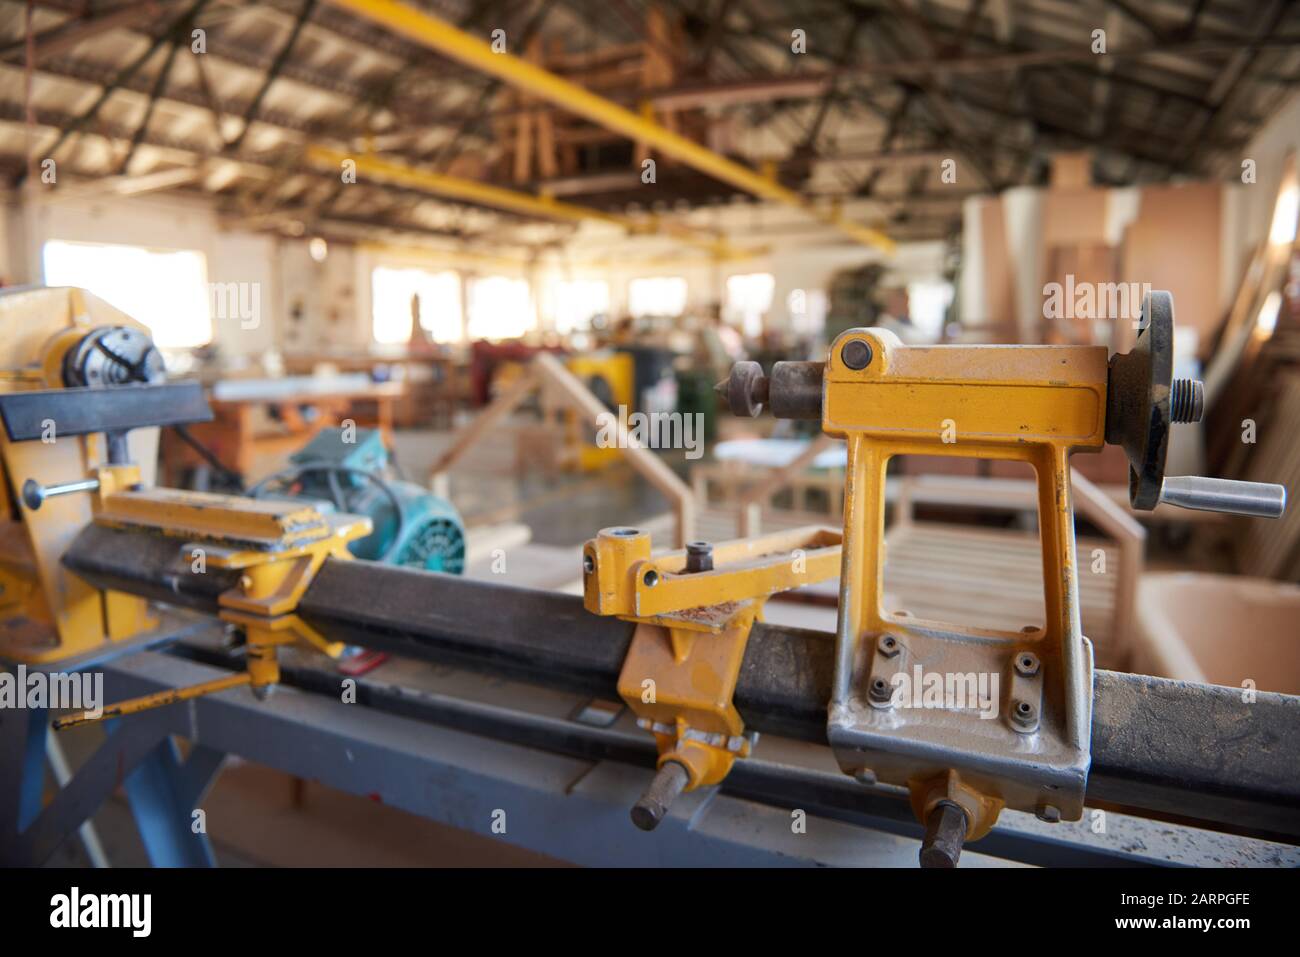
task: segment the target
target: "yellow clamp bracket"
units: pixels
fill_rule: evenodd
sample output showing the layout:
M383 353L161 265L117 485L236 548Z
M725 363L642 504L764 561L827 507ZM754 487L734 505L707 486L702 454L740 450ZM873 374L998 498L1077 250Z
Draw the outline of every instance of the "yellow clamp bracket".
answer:
M732 701L750 631L770 595L838 576L841 534L833 529L810 527L712 546L701 542L689 543L686 549L651 557L650 535L632 528L606 528L584 546L584 604L594 614L618 617L637 624L618 682L619 695L638 717L638 725L655 735L660 773L632 812L633 821L647 830L656 826L677 793L722 782L737 757L749 756L756 735L748 733Z
M61 729L105 718L122 716L247 684L260 699L266 697L279 680L278 647L300 641L336 658L344 645L327 640L294 613L299 601L326 558L349 559L348 543L373 531L368 518L343 514L327 516L304 504L162 489L120 492L105 497L95 519L99 524L147 529L178 537L202 534L203 538L186 542L180 549L202 573L208 568L241 570L239 584L219 595L220 618L245 629L247 672L189 687L170 690L121 702L95 714L88 712L55 719L53 728Z

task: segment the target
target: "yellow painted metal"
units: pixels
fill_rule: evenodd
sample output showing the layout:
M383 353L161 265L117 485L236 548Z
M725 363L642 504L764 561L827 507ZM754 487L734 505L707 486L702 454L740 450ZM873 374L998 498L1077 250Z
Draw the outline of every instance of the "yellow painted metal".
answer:
M369 154L351 154L313 144L307 148L306 155L309 161L317 165L337 170L347 160L355 161L357 174L424 189L435 194L534 217L572 222L599 221L625 229L630 221L623 217L567 203L543 196L537 196L484 183L413 167L404 163Z
M347 515L325 517L311 509L328 533L311 541L293 543L287 537L280 547L266 549L207 547L203 558L213 567L244 570L238 587L220 595L221 608L270 620L292 612L326 558L351 559L347 543L369 534L373 527L369 518Z
M1005 803L1001 798L983 793L967 784L956 770L949 770L929 779L913 782L909 788L910 803L917 820L926 822L939 802L951 802L961 808L965 814L967 823L966 840L975 840L986 836L996 822Z
M424 11L393 0L328 0L331 4L347 10L424 45L471 68L489 74L521 90L676 159L697 170L761 198L803 210L860 243L892 254L894 242L880 231L851 222L837 210L820 210L803 196L755 170L727 158L647 118L508 52L495 52L491 45Z
M750 631L771 594L835 577L840 567L840 533L830 529L808 527L751 539L722 543L713 548L714 570L686 573L686 551L676 551L652 557L650 535L631 528L606 528L584 546L584 605L592 613L615 616L638 623L618 682L619 693L643 727L655 735L660 765L673 760L685 766L689 777L687 790L720 782L737 758L749 755L751 744L732 699Z
M102 593L105 630L110 641L125 641L152 630L158 623L158 618L150 614L148 600L119 591L107 590ZM118 493L138 488L143 481L140 466L132 463L100 465L93 474L100 484L91 497L92 508L97 514L102 512L104 502ZM87 439L98 438L90 435Z
M1035 469L1047 624L1041 635L1015 634L1017 641L1034 640L1044 662L1079 682L1075 695L1090 695L1079 618L1076 556L1070 494L1069 456L1073 450L1099 451L1104 443L1107 376L1106 349L1083 346L906 346L888 329L848 329L830 346L824 377L823 430L847 441L840 634L854 636L858 646L887 629L902 634L925 623L887 614L883 606L885 479L889 458L906 453L1020 461ZM847 368L840 353L853 338L868 342L872 358L863 370ZM987 800L970 836L985 833L997 817L998 802ZM993 640L994 634L943 624L945 632L970 635L973 640ZM1076 740L1087 731L1069 726L1066 737ZM931 782L913 785L928 790Z
M68 495L48 499L37 512L14 500L0 522L0 563L7 593L0 597L0 658L29 665L46 665L69 661L95 653L109 641L125 641L151 626L151 619L128 601L109 598L62 567L60 559L78 533L92 519L95 495ZM60 387L63 358L69 347L97 326L124 326L147 332L147 328L102 300L79 289L54 287L4 291L0 298L0 392L26 391ZM16 491L28 477L44 483L76 481L96 474L104 459L103 442L96 436L62 437L53 422L52 441L11 442L0 432L0 458L6 483ZM131 444L152 459L158 430L136 430Z
M103 525L137 527L177 537L190 537L202 529L202 539L180 546L181 553L208 566L242 571L238 585L219 595L220 618L245 630L247 673L126 701L105 708L101 716L84 714L55 723L56 729L110 717L126 715L246 684L261 693L279 682L278 647L300 641L336 658L344 644L327 640L293 613L312 579L327 558L351 559L348 543L373 531L369 518L345 515L325 516L312 507L291 503L266 502L233 496L181 493L167 488L114 493L106 497L95 521ZM279 538L266 538L279 529Z
M299 502L265 500L164 488L117 492L107 496L96 515L96 522L107 526L151 528L172 536L195 537L247 544L254 547L282 549L314 542L330 534L330 525L314 507Z
M127 700L105 707L98 713L87 712L55 718L51 723L55 731L98 721L121 717L195 698L251 684L252 680L248 671L191 686L167 690Z
M46 484L95 477L99 487L91 494L50 497L35 512L11 498L0 524L0 658L32 665L65 663L100 652L108 642L124 642L147 633L156 624L144 599L112 591L100 591L63 569L59 559L88 522L193 540L197 543L179 548L214 566L241 569L240 585L221 596L222 615L248 630L250 675L238 681L260 689L279 679L274 647L297 639L334 655L343 646L329 642L292 614L303 592L326 557L350 558L347 543L372 531L370 520L353 516L326 516L303 504L144 487L146 470L135 464L107 464L99 436L60 437L55 423L52 441L10 442L0 434L5 479L13 490L29 477ZM81 290L53 288L6 292L0 299L0 390L15 391L61 387L63 355L93 329L108 324L147 330L134 320ZM219 682L120 705L123 714L227 687ZM144 442L146 457L153 458L154 444Z
M655 735L660 765L672 759L686 767L690 778L688 789L719 783L729 772L735 758L749 755L751 742L744 736L744 723L732 700L751 627L761 603L751 604L731 625L712 634L642 623L637 626L618 681L619 695L638 717L638 724Z
M618 415L618 406L631 410L635 400L635 363L631 353L603 351L571 356L564 360L565 367L576 377L586 383L598 378L608 386L609 394L606 398L612 405L614 414ZM568 406L563 406L561 410L566 446L570 454L565 458L575 464L579 471L593 471L609 467L621 459L622 451L613 443L603 447L593 443L587 418ZM548 385L543 384L543 395Z
M150 631L158 625L159 619L149 613L149 602L145 599L119 591L107 590L103 593L105 620L105 627L110 641L124 641Z
M10 552L0 552L0 616L6 616L11 613L25 609L35 596L40 596L43 605L43 598L40 594L34 571L29 562L19 562Z
M686 573L686 553L682 549L650 558L648 535L625 529L606 529L584 546L584 564L589 570L584 579L584 603L592 613L668 624L693 630L720 631L749 604L778 593L832 578L839 573L841 532L814 526L721 543L713 547L713 571Z

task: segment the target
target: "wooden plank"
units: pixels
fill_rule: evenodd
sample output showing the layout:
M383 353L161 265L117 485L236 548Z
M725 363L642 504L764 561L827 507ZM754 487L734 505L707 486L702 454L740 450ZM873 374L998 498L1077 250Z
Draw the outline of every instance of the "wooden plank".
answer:
M639 443L633 435L629 434L622 422L615 417L615 437L617 445L632 466L671 502L677 517L676 547L681 548L693 537L695 504L691 489L658 457ZM610 411L558 359L548 353L539 353L533 358L531 367L540 379L555 385L561 398L587 420L593 423Z
M537 383L530 366L525 368L516 381L504 392L499 395L472 420L457 433L450 445L439 457L430 469L430 480L435 490L446 497L446 491L439 491L439 486L445 486L445 475L464 454L493 429L536 388Z
M1078 151L1076 152L1058 152L1053 154L1051 160L1051 187L1056 188L1076 189L1092 186L1092 175L1091 171L1092 155L1090 151Z
M1223 215L1223 186L1216 182L1142 186L1139 213L1126 232L1120 282L1149 283L1152 289L1169 291L1173 294L1178 327L1197 329L1203 355L1223 317L1221 306L1220 241ZM1119 341L1116 348L1127 348L1127 342Z
M897 611L903 607L915 616L963 625L989 627L1013 631L1028 624L1040 624L1045 620L1041 555L1036 538L1004 530L980 530L927 523L892 529L888 536L884 586ZM1112 560L1117 550L1087 538L1077 543L1078 562L1087 568L1094 548L1103 547L1108 556L1107 575L1081 575L1080 600L1085 634L1093 641L1099 661L1117 662L1127 654L1113 632L1114 598L1122 576ZM1019 542L1019 554L1006 548Z
M1137 612L1137 587L1143 568L1146 537L1146 531L1127 509L1120 506L1101 489L1076 471L1071 471L1071 485L1076 514L1081 514L1118 543L1120 564L1118 584L1114 603L1115 615L1112 630L1115 641L1119 643L1122 653L1127 654L1132 645ZM1082 570L1090 566L1081 563L1078 567ZM1111 568L1109 554L1107 568Z
M1296 441L1294 423L1300 420L1300 375L1293 373L1286 376L1281 384L1268 426L1249 461L1246 479L1284 484L1291 492L1300 486L1300 442ZM1245 574L1296 581L1300 576L1300 506L1289 500L1286 513L1279 520L1257 519L1242 520L1243 529L1238 539L1237 561Z
M748 537L759 534L763 506L777 490L788 484L792 477L801 473L809 467L819 454L826 450L836 441L824 433L819 433L796 458L784 466L770 471L766 477L753 488L743 494L738 504L739 537Z

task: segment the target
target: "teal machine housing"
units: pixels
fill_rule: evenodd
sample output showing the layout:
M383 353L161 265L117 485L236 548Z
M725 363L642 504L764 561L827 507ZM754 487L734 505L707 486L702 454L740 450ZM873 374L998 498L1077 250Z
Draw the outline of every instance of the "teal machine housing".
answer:
M289 459L292 467L263 481L250 493L255 495L271 482L284 486L276 495L322 503L344 512L370 517L375 531L351 543L349 549L358 558L452 574L464 572L466 545L464 526L458 513L450 503L413 483L389 477L392 464L378 429L325 428Z

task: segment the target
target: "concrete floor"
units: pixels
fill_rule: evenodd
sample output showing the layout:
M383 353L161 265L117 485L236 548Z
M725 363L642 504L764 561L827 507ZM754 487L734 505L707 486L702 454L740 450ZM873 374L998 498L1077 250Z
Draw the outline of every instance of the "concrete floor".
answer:
M472 449L450 474L450 498L470 526L517 520L533 529L532 542L543 545L566 546L580 545L604 526L642 522L669 511L669 502L627 464L621 462L599 472L546 474L541 468L516 469L514 429L529 427L526 421L517 421ZM394 435L395 457L407 479L425 485L429 469L451 440L450 432L399 431ZM678 452L675 460L669 452L664 459L687 479L686 459Z
M226 767L203 803L219 867L541 867L570 865L496 839L439 824L386 805L294 778L275 770L228 758ZM119 791L95 816L95 829L112 867L146 867L149 863L124 796ZM60 846L46 867L87 867L90 861L76 836Z

